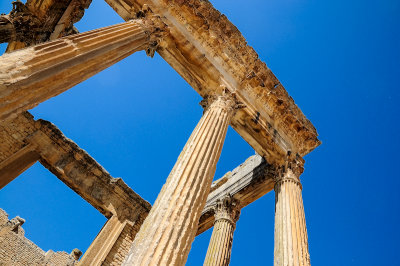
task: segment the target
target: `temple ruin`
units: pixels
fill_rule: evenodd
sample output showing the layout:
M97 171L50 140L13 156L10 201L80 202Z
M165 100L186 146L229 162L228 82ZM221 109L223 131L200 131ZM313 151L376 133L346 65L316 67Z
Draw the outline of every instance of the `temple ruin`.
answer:
M108 220L86 252L80 258L78 250L71 254L55 252L46 253L24 237L22 227L23 219L18 217L8 221L6 213L0 210L0 265L27 265L36 263L40 265L185 265L194 237L209 229L213 230L204 265L229 265L234 232L241 209L273 190L275 191L275 236L274 265L310 265L310 259L300 177L303 171L304 157L320 144L316 130L298 107L272 72L249 45L236 27L207 0L105 0L126 22L82 33L73 26L83 17L85 9L89 8L92 0L27 0L25 4L19 1L12 2L13 8L9 15L0 15L0 41L8 43L7 52L0 57L0 189L5 186L38 161L64 183L105 216ZM150 58L157 52L203 99L201 103L204 113L183 149L153 206L143 199L119 178L114 178L85 151L79 147L50 122L34 118L28 111L42 102L63 92L134 53L144 50ZM212 183L229 124L257 153L239 166ZM11 243L22 252L16 254L4 250Z

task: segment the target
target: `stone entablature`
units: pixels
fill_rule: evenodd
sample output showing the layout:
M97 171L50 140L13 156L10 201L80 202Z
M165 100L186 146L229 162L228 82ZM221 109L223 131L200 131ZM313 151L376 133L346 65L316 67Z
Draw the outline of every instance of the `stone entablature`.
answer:
M41 249L31 241L24 236L24 231L21 226L26 221L18 216L10 220L8 219L8 215L4 210L0 209L0 265L24 266L29 265L44 265L71 266L75 265L82 253L81 251L74 249L71 254L69 254L63 251L55 252L51 250L46 252Z
M214 215L215 211L214 207L218 200L227 195L240 202L241 209L274 189L276 168L272 165L268 164L260 155L253 155L246 160L246 161L230 172L226 173L223 177L213 182L210 193L208 196L206 204L199 222L199 228L197 233L200 234L213 226L214 220Z
M231 122L232 126L255 150L259 154L267 159L271 163L282 164L288 151L304 156L319 145L318 135L314 127L297 106L279 81L265 63L261 61L253 48L249 46L240 32L226 17L213 7L210 1L190 0L105 0L123 19L128 20L136 17L138 12L143 9L151 9L153 13L159 15L163 22L168 26L169 35L165 36L157 51L203 98L214 93L220 85L224 85L232 92L236 93L239 101L247 107L237 111Z
M114 215L131 219L133 222L140 215L146 215L152 206L125 184L121 178L114 178L84 150L80 148L72 141L63 135L59 129L49 122L44 120L34 120L32 115L26 112L14 119L0 123L0 135L4 141L0 147L0 172L2 180L12 177L8 171L9 162L11 158L15 157L14 161L10 162L15 164L24 170L38 160L68 186L108 218ZM32 152L37 155L35 162L25 160L24 156L14 156L23 153ZM9 147L14 147L14 149L9 149Z
M85 151L77 146L74 142L64 136L59 129L49 122L42 120L35 121L30 113L26 112L14 119L0 123L0 135L4 141L0 147L0 179L5 185L31 165L38 160L68 186L105 216L110 219L107 223L112 219L120 221L120 230L113 233L113 240L108 242L108 246L103 247L103 242L111 237L106 232L106 236L93 243L81 260L89 263L81 265L90 265L93 261L90 255L102 250L104 254L96 259L105 265L119 265L125 258L136 234L151 208L150 204L144 200L129 187L124 182L121 178L114 178ZM34 153L34 157L25 155Z

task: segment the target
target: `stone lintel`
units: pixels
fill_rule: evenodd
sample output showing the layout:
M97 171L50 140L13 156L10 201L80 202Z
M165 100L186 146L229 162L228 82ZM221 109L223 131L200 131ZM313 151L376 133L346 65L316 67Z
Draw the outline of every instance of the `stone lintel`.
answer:
M201 96L206 97L211 94L221 85L236 93L239 99L246 107L237 111L231 123L232 127L261 155L271 163L282 164L288 151L304 156L319 145L318 135L314 127L297 106L279 81L265 63L261 61L252 47L248 46L245 39L237 28L208 1L193 0L105 0L123 19L128 20L137 16L141 9L151 9L153 13L159 15L168 28L170 34L164 37L157 51Z
M136 193L120 178L114 178L98 163L85 151L79 147L76 143L65 137L59 129L48 121L39 120L36 122L40 127L40 131L29 137L27 141L32 143L38 147L38 151L41 156L40 162L61 180L72 189L108 218L114 214L121 218L123 217L135 222L138 215L146 215L152 206Z
M14 119L6 121L0 123L0 138L3 140L0 144L0 174L3 180L7 181L4 185L16 177L38 160L61 180L109 219L115 213L120 219L124 218L135 222L138 215L145 217L152 206L144 200L136 193L120 178L114 178L85 151L72 141L64 136L58 128L49 122L42 120L35 121L30 113L26 112L19 115ZM3 179L3 174L7 179Z
M211 188L211 191L208 197L207 202L199 222L199 226L197 234L200 234L212 227L214 223L214 206L216 205L217 201L229 195L240 203L240 208L242 208L253 202L267 193L274 189L274 180L276 171L274 166L270 165L259 155L253 155L247 159L244 163L214 182Z

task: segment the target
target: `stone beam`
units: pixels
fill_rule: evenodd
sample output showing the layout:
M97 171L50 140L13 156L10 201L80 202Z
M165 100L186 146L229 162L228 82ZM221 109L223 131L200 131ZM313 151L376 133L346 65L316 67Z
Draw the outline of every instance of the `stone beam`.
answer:
M130 188L124 182L121 178L114 178L85 151L80 148L72 141L68 139L51 123L43 120L36 121L40 126L40 130L28 137L27 142L37 146L37 150L41 157L40 162L68 186L109 219L112 215L116 215L121 218L128 218L132 221L135 221L139 215L146 215L152 206L148 202L144 200Z
M32 153L38 156L28 160L29 162L38 160L68 186L84 199L108 218L116 214L120 219L125 218L134 221L140 215L146 216L151 207L149 203L143 199L124 183L121 178L114 178L85 151L77 146L74 142L65 137L59 129L49 122L42 120L35 121L30 113L26 112L14 119L0 123L0 138L3 140L0 143L0 173L7 173L11 172L13 164L27 166L26 157L30 158L28 155ZM3 175L0 181L3 182ZM8 178L7 174L4 175Z
M170 34L164 38L159 47L158 52L201 96L205 97L213 93L221 85L234 92L246 107L238 111L231 122L231 126L261 155L269 162L278 165L283 164L288 151L303 156L310 152L320 144L317 133L314 127L297 106L279 81L265 63L260 60L254 49L247 44L245 39L239 31L227 18L214 8L209 1L195 0L105 0L125 21L133 18L147 10L151 10L155 14L159 15L168 27Z
M142 19L137 19L131 21L91 31L70 36L9 53L0 57L0 120L8 119L17 115L22 112L34 107L40 103L65 91L137 51L146 50L151 56L160 29L150 21Z
M210 193L208 196L206 205L202 213L200 220L197 234L200 234L212 227L214 223L214 208L217 202L228 195L240 203L240 209L255 201L274 189L274 180L276 173L275 167L269 164L259 155L253 155L247 159L244 163L239 166L232 171L227 173L221 178L213 182Z

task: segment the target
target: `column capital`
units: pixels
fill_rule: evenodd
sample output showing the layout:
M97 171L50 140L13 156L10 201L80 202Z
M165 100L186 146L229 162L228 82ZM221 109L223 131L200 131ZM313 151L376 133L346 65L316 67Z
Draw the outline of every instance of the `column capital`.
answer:
M136 12L136 19L143 19L143 24L146 29L145 31L148 36L150 40L148 48L146 50L146 54L152 58L153 58L155 53L159 47L162 41L164 36L168 33L168 27L162 20L160 16L153 13L153 12L147 4L144 4L142 8Z
M232 198L232 197L228 195L220 199L218 199L213 209L214 209L215 217L215 221L214 223L220 220L225 220L229 222L233 225L235 226L236 223L239 218L241 209L239 201Z
M43 24L38 18L38 17L31 12L25 5L25 4L19 1L13 1L13 8L9 15L3 15L1 19L3 23L12 25L12 33L8 42L13 41L17 41L25 43L27 45L31 45L35 43L36 39L42 39L37 35L42 35L45 33L40 32Z
M300 175L303 173L304 169L304 159L299 156L298 154L294 154L289 151L285 159L285 163L278 167L276 176L275 181L275 187L283 182L293 182L297 184L302 188L300 181Z
M204 112L208 110L210 107L214 106L218 106L223 108L226 109L231 112L244 107L244 104L237 100L235 93L231 93L226 87L222 86L220 86L219 92L218 92L204 96L203 100L199 104L204 108Z

